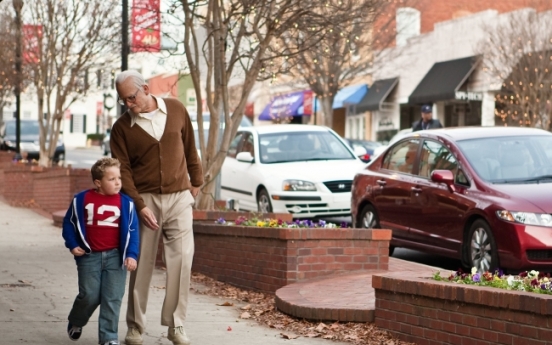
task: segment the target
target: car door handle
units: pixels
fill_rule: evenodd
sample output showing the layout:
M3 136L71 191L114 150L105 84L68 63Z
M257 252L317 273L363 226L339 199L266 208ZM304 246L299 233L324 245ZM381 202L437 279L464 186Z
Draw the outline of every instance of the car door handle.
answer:
M422 191L422 189L417 187L411 187L411 191L415 192L416 193L421 193Z
M386 185L386 181L384 180L377 180L376 183L380 186L382 187Z

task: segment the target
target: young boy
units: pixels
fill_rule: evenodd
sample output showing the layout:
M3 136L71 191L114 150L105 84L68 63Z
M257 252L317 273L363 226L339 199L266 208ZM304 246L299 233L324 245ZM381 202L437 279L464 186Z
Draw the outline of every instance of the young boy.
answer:
M91 171L93 182L96 188L80 192L74 198L64 218L62 234L67 248L71 251L76 261L78 273L79 291L68 318L67 331L70 339L75 341L79 339L82 333L82 329L88 322L95 309L100 306L98 325L99 344L108 345L119 345L118 336L119 315L126 284L126 269L133 272L136 268L139 249L139 227L137 214L132 199L124 194L120 193L121 187L120 162L113 158L102 158L92 166Z

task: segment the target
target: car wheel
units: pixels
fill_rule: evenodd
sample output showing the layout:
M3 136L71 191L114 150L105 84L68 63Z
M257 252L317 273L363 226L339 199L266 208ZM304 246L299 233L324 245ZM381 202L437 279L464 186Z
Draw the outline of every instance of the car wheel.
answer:
M258 211L262 213L272 213L273 209L271 204L270 197L267 191L263 187L258 193L257 197Z
M377 229L381 228L377 214L373 206L371 205L365 205L358 217L357 224L357 228ZM389 257L393 254L395 247L390 245L389 248Z
M489 226L484 220L476 220L469 229L468 241L465 245L469 267L470 269L475 267L479 273L492 272L498 267L498 253L497 246Z

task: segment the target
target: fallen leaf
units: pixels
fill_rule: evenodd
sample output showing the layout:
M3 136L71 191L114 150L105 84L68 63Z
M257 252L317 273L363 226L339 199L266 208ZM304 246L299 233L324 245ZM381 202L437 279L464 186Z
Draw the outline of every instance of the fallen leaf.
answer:
M232 330L231 326L228 326L227 331L232 331Z
M309 338L313 338L321 336L319 335L321 334L313 333L307 333L305 336Z
M318 332L322 332L326 327L327 329L327 325L323 324L325 323L320 323L316 328L315 330Z
M241 314L240 317L242 319L247 319L251 318L251 315L247 312L245 312Z
M329 334L327 335L325 335L321 338L326 339L332 339L336 336Z
M160 289L166 289L166 287L164 286L153 286L153 288Z
M330 327L330 329L334 330L339 328L339 326L338 322L333 323Z
M295 339L299 337L299 336L294 334L280 333L282 337L282 338L287 339Z
M240 308L240 309L245 310L250 310L251 309L251 305L249 304L245 306Z
M227 301L221 304L216 304L219 306L233 306L234 304L230 302Z
M15 311L15 309L11 309L10 307L10 311L13 311L11 312Z
M30 281L22 280L18 280L18 282L26 284L30 284L32 282Z

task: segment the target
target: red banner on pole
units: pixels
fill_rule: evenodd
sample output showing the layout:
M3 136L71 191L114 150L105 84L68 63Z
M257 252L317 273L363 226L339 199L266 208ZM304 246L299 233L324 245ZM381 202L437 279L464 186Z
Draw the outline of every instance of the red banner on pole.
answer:
M308 91L304 91L303 110L303 114L306 115L312 115L313 111L313 94L312 90L306 90Z
M43 32L42 25L22 25L23 42L22 53L23 62L27 64L35 64L39 62L41 53L40 42L42 38Z
M99 101L98 100L96 107L96 114L99 118L102 115L104 106L103 107L103 102Z
M160 13L160 0L133 0L132 15L132 39L131 52L141 52L145 51L150 52L159 52L161 47Z

